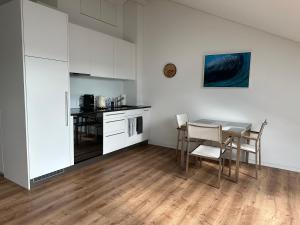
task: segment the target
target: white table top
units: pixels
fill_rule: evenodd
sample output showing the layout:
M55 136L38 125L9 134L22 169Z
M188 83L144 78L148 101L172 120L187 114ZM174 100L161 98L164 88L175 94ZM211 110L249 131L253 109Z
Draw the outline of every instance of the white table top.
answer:
M195 121L194 122L194 123L209 124L221 125L224 132L229 133L234 136L240 136L247 131L251 129L252 125L251 123L247 123L233 122L217 120L204 119L200 119Z

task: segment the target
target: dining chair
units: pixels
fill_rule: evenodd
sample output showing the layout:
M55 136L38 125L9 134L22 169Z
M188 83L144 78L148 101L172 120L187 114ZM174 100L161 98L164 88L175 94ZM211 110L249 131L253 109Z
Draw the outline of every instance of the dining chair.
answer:
M242 138L242 139L246 141L246 143L241 143L240 148L240 150L246 152L247 156L247 162L248 164L249 153L254 154L255 156L255 163L256 174L255 176L257 180L258 176L258 166L259 164L259 169L261 169L261 139L263 131L265 127L268 124L266 119L262 124L259 131L249 131L248 134L243 135ZM237 144L234 142L233 141L232 147L233 149L237 149Z
M177 140L176 155L176 159L177 161L179 146L181 141L181 150L183 150L183 146L185 141L186 141L186 134L185 136L186 130L186 125L188 122L188 116L185 112L184 114L180 114L176 115L177 127Z
M231 174L231 169L232 147L232 138L230 137L223 139L222 130L222 125L213 125L193 123L187 123L187 145L186 149L187 153L186 166L186 176L188 175L189 163L189 157L192 156L199 158L201 163L203 157L204 158L212 160L215 160L219 162L218 179L218 183L217 187L220 188L221 171L223 171L224 163L224 155L227 150L229 150L229 177ZM201 144L191 152L189 150L190 140L194 139L203 140L213 143L213 145L209 145Z

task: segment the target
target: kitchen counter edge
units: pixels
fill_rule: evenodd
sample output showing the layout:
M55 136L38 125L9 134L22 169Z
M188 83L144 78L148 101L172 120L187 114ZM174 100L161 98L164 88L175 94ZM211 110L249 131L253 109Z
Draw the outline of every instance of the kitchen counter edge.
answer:
M117 108L101 109L93 110L95 111L86 112L82 111L78 108L71 108L70 114L72 115L70 116L75 116L86 115L98 113L116 112L121 111L133 110L140 109L151 108L151 106L129 106L131 107Z

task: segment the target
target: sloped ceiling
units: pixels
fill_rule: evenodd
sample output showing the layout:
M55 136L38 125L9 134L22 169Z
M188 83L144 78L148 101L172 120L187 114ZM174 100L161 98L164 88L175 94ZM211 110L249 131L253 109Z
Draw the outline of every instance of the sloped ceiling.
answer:
M227 19L265 31L300 43L300 0L172 0L175 2L203 11Z

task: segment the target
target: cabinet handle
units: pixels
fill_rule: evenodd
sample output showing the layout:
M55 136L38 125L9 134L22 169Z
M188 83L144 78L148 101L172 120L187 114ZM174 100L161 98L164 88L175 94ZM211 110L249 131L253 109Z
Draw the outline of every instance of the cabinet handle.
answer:
M69 114L68 110L69 112L68 108L69 108L68 104L69 106L68 97L68 93L66 90L65 95L65 110L66 116L65 120L66 122L66 126L69 126L69 115L67 114Z
M108 117L109 116L122 115L126 113L114 113L116 114L112 114L106 115Z
M125 119L119 119L121 120L108 121L105 123L110 123L122 121L125 121Z
M117 135L124 134L126 132L122 132L114 134L111 135L107 135L106 138L109 137L116 136Z

